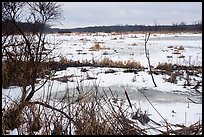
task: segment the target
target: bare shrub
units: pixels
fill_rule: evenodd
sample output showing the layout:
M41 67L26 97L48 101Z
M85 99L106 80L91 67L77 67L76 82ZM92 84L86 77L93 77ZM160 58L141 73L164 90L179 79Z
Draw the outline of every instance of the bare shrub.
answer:
M17 105L19 104L12 104L9 109L8 109L3 113L2 122L2 127L4 132L6 132L6 130L12 130L19 127L23 122L23 119L22 108Z
M21 86L26 86L30 85L33 81L32 81L29 76L30 76L34 73L35 69L31 66L32 62L21 61L17 61L18 60L14 61L2 61L2 86L5 88L16 85ZM43 63L39 63L39 67L37 68L36 69L36 78L42 77L43 75L47 74L51 74L48 69L48 67L49 63L47 62L41 62ZM34 81L36 83L37 80ZM17 64L19 65L16 65Z
M60 11L58 3L46 2L2 2L2 22L4 22L4 27L9 29L9 31L5 30L2 33L2 50L3 60L2 64L3 72L3 87L7 87L11 85L19 85L21 88L21 95L20 99L12 102L16 105L13 106L12 104L6 108L4 113L3 120L5 130L11 130L15 128L20 128L23 124L22 119L24 119L23 110L28 106L29 102L37 91L44 86L44 85L48 80L51 76L51 72L45 81L41 80L43 83L40 87L36 87L37 78L41 76L45 76L45 73L50 71L46 64L48 64L49 56L53 49L48 51L45 47L48 43L46 36L45 30L51 20L55 19L60 16ZM19 25L19 21L21 21L23 14L23 12L25 9L28 14L25 16L26 22L30 26L25 29ZM30 122L32 127L26 131L33 130L37 130L41 127L34 124L39 120L35 114L34 123Z
M165 63L167 62L163 63L159 63L156 68L157 69L165 70L169 72L171 72L173 68L171 63Z

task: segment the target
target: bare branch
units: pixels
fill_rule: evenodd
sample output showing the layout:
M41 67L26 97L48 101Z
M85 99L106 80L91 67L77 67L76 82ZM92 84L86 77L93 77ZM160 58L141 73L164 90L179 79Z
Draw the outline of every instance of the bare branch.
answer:
M152 72L150 61L149 52L147 50L147 43L149 39L150 35L150 33L146 34L145 35L145 46L144 44L145 48L145 51L146 57L148 61L149 68L151 77L152 77L152 81L153 81L155 87L157 87L157 86L154 79Z

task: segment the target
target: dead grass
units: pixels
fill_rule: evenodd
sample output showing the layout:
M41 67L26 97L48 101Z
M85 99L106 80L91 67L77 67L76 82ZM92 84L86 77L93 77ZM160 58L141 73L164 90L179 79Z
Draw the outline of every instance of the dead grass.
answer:
M2 64L2 85L5 89L6 88L10 86L17 86L15 85L21 86L30 85L32 83L30 79L34 72L35 71L31 64L32 64L32 62L14 61L3 61ZM48 68L49 62L41 62L43 63L39 63L39 66L36 71L37 71L37 78L41 78L50 73L48 70Z
M69 60L68 59L64 57L60 57L60 61L58 62L55 61L43 62L40 63L37 71L37 78L43 78L46 76L51 75L52 71L53 70L57 71L58 70L66 70L68 66L69 67L80 67L84 66L103 67L109 67L122 68L137 69L141 69L145 68L140 64L140 62L134 60L120 61L114 61L109 58L106 57L101 60L88 61L88 60L79 61L75 61ZM17 86L28 85L32 82L28 79L32 76L33 70L32 65L29 65L29 62L15 62L11 61L11 62L4 61L3 63L2 61L2 84L3 88L6 88L10 86L14 86L19 85ZM65 76L65 78L59 80L62 81L67 81L69 80ZM18 65L14 64L18 63ZM36 79L36 83L38 82Z
M102 47L100 44L100 42L96 42L95 41L94 46L91 47L89 51L93 51L106 50L110 50L110 48Z
M173 68L172 64L170 63L165 63L167 62L163 63L159 63L156 68L157 69L165 70L169 72L171 72Z
M145 68L140 64L141 63L133 60L131 61L132 60L124 61L114 61L109 58L106 57L104 58L100 61L97 61L95 65L101 67L111 67L122 68L137 69L141 69Z
M61 99L55 100L49 100L47 96L45 102L41 99L37 101L28 102L22 107L20 107L14 102L15 105L8 105L7 109L3 112L3 119L2 128L4 132L1 134L5 134L11 129L17 128L19 135L27 134L32 135L95 135L148 135L148 130L156 130L158 133L158 135L169 135L173 134L177 135L186 134L202 134L202 124L198 122L188 127L183 126L179 129L173 130L168 126L180 126L178 125L171 125L169 122L166 126L166 130L159 130L158 127L150 126L152 128L145 128L139 123L147 124L150 119L148 117L145 113L143 115L138 113L140 108L133 110L134 105L129 98L128 91L124 91L124 96L126 96L126 99L122 99L115 95L115 94L109 87L109 90L103 90L102 92L98 92L98 87L96 86L87 91L83 90L83 86L78 85L75 90L67 92ZM138 114L140 116L135 118L132 114ZM144 122L144 118L148 118L148 121ZM125 102L130 105L125 105ZM164 127L161 124L160 127Z

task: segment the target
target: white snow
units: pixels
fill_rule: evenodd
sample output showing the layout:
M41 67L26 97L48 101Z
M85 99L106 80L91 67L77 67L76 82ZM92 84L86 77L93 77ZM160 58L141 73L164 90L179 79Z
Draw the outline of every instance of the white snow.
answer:
M124 98L124 89L126 89L130 96L132 102L136 108L140 108L143 110L147 110L151 118L160 123L164 122L162 118L157 113L145 98L139 91L144 89L146 93L152 94L148 97L162 116L169 122L175 124L179 124L190 125L202 119L202 104L195 104L188 101L187 97L195 98L192 94L192 89L183 87L184 79L178 79L177 84L167 82L163 79L170 77L167 75L154 75L155 81L158 87L154 87L151 77L148 73L147 70L138 72L138 74L130 73L124 73L122 68L110 68L106 67L102 68L84 67L89 70L86 72L81 72L81 67L70 67L65 70L57 71L55 78L60 77L73 75L72 80L65 83L56 80L47 82L43 88L36 92L32 100L36 100L40 98L45 94L49 94L48 91L52 94L57 93L63 93L69 89L73 89L80 83L81 86L92 86L97 85L102 88L112 87L112 90L118 91L119 95ZM131 60L139 61L144 67L148 67L148 63L144 51L144 34L134 33L130 34L112 35L108 33L88 34L78 34L73 33L69 34L49 34L48 39L53 42L63 42L59 45L54 45L56 48L52 54L54 56L59 54L69 59L77 61L97 59L99 60L107 57L113 60L120 60L124 61ZM202 65L202 33L173 33L161 34L157 34L151 34L147 47L150 53L150 61L152 66L156 67L160 61L160 63L164 62L176 64L189 66L189 60L191 64L197 66ZM21 91L20 87L10 87L7 89L2 89L2 109L5 104L5 99L8 103L10 101L20 99ZM100 43L101 46L108 49L96 51L89 51L96 41ZM180 55L184 55L186 58L178 58L178 55L172 53L176 50L175 47L179 47L184 46L184 50L180 51ZM111 69L117 71L114 73L109 73L105 74L104 71ZM202 73L199 77L191 77L202 81ZM97 79L87 80L87 77L93 77ZM18 133L13 131L9 134L16 134ZM108 55L103 55L104 51L108 53ZM172 56L172 58L167 58L167 56ZM52 48L50 45L46 48ZM173 115L172 110L176 112ZM133 46L134 42L137 46ZM169 46L173 46L173 48L169 48ZM137 36L136 39L132 37ZM38 83L37 86L41 86ZM138 98L134 97L138 95Z

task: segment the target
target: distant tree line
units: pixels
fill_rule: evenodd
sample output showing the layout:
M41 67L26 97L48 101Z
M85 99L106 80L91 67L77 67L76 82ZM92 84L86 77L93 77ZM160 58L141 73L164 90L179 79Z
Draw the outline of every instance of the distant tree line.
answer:
M49 26L46 24L44 24L40 22L33 22L35 23L27 22L16 22L14 26L14 24L12 20L6 20L2 21L2 33L11 34L20 34L18 27L23 31L23 32L28 33L30 32L35 33L39 32L43 30L45 32L49 32L50 30L50 26Z
M125 32L142 31L202 31L202 24L198 23L200 24L196 24L188 25L182 24L176 25L178 24L168 25L151 26L139 25L127 25L123 26L119 25L115 26L98 26L92 27L78 28L70 29L71 32Z
M97 26L80 28L66 29L55 28L51 28L51 27L38 22L32 23L27 23L29 22L24 23L22 22L18 22L17 24L20 28L26 32L39 32L37 31L42 30L43 25L44 26L44 30L45 32L50 33L56 33L54 32L62 33L81 32L107 32L105 33L114 32L125 32L144 31L202 31L202 22L197 23L189 25L187 25L183 22L179 24L165 25L155 25L151 26L141 25L121 25L103 26ZM11 33L15 32L17 34L19 33L15 26L12 25L11 20L5 20L7 21L2 21L2 32L5 33Z

